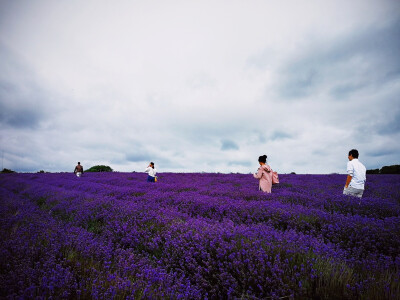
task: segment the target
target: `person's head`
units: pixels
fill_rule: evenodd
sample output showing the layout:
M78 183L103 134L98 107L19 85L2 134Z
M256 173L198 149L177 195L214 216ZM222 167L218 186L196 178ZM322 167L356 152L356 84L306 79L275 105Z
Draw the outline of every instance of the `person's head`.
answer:
M267 159L267 155L261 155L263 156L259 156L258 162L261 164L259 165L264 164L265 164Z
M152 162L151 161L149 165L154 169L154 163Z
M358 151L359 150L353 149L349 151L348 158L350 161L355 158L356 159L358 159L359 155Z
M78 165L80 165L80 162L78 162Z

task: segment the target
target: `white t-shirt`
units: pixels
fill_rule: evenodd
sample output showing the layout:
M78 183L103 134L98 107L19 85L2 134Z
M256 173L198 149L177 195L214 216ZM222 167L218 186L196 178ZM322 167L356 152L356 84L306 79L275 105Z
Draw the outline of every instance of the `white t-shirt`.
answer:
M156 175L156 169L154 169L151 167L146 167L148 168L144 171L149 175L153 177L157 176Z
M352 178L349 185L350 186L357 189L364 189L364 185L366 180L366 168L358 159L354 158L352 160L347 163L347 174L351 176Z

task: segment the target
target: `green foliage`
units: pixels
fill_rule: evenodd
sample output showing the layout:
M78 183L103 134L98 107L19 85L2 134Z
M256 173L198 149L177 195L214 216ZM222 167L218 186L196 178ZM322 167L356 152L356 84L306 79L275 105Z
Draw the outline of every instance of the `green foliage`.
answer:
M400 174L400 165L393 165L389 166L385 166L380 169L375 169L367 170L367 174Z
M400 165L393 165L389 166L386 166L382 167L382 169L380 171L381 174L400 174Z
M86 229L90 232L92 232L96 234L98 234L102 233L103 229L105 224L103 218L93 218L89 220L86 225Z
M37 199L36 202L40 208L43 208L46 204L46 199L45 197L41 197Z
M2 173L16 173L16 172L9 169L4 168L1 172Z
M114 170L111 167L103 165L98 165L94 166L85 171L86 172L111 172Z

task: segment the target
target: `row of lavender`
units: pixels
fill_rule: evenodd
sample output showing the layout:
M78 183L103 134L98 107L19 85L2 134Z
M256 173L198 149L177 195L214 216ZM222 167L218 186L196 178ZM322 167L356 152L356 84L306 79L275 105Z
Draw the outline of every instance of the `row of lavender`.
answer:
M274 186L273 194L267 195L257 191L257 183L251 175L235 174L162 174L156 184L148 183L144 174L132 173L94 173L78 178L70 174L13 174L0 176L0 236L2 243L0 250L0 296L15 298L21 296L31 298L38 296L64 298L128 299L153 298L215 299L220 298L281 298L318 297L322 299L339 298L400 298L400 177L395 175L374 175L368 177L367 189L360 205L358 200L341 195L344 179L343 175L281 175L281 185Z

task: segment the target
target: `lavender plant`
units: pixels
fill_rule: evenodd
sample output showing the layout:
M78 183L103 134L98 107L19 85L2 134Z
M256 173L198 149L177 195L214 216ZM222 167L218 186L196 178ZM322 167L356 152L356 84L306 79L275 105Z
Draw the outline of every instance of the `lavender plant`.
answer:
M281 184L273 187L273 194L265 194L257 190L257 184L250 174L161 174L157 184L148 184L143 173L87 173L79 178L67 173L56 174L45 173L41 174L0 174L0 298L145 299L243 299L296 299L300 298L339 299L400 299L400 175L369 175L366 190L362 201L341 194L345 175L280 175Z

